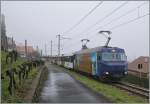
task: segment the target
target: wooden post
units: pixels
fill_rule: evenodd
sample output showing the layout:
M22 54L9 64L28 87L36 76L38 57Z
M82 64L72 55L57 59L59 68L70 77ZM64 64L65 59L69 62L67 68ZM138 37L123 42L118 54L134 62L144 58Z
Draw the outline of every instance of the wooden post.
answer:
M25 40L25 55L27 58L27 40Z

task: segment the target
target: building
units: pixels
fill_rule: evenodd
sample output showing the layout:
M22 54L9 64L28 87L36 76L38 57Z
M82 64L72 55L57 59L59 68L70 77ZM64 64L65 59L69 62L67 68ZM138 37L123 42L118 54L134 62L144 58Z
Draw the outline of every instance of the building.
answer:
M140 57L136 59L130 63L129 62L128 69L128 73L131 74L141 77L145 78L143 77L149 77L149 57L145 56L140 56Z
M16 48L17 51L21 57L26 57L25 46L20 44L21 45L17 45ZM34 56L35 51L33 47L34 46L27 46L27 56L29 57L33 57L33 54Z

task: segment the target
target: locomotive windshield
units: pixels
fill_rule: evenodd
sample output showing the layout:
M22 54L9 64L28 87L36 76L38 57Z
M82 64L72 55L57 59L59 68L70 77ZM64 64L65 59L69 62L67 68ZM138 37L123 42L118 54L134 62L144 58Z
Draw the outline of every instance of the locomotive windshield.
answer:
M105 61L126 61L127 59L125 53L111 53L106 52L102 53L102 60Z

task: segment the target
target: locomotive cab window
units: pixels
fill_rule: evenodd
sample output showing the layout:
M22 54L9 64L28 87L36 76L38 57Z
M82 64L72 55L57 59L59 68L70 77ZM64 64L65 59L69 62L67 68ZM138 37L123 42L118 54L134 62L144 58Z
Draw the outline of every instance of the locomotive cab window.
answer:
M107 61L126 61L127 59L125 53L117 53L107 52L103 52L102 55L102 60Z

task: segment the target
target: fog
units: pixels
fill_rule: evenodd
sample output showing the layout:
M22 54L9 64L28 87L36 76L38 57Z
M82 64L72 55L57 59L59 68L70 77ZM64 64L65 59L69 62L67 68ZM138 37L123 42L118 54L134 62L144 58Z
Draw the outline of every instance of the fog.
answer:
M112 38L109 44L110 46L114 46L124 48L128 57L129 62L130 61L140 56L149 56L149 15L143 17L134 21L118 27L112 28L120 24L125 23L138 17L138 16L142 16L149 13L149 1L130 1L115 12L107 18L102 19L120 5L127 1L105 1L77 26L69 32L65 32L75 24L93 8L101 1L1 1L1 11L5 16L7 36L13 37L17 43L24 43L25 38L27 40L29 45L36 46L43 50L44 54L50 55L50 41L53 40L53 55L57 55L58 38L55 36L59 34L64 37L71 38L71 40L65 39L61 41L61 54L68 54L80 50L82 45L80 41L81 39L86 38L91 41L86 45L91 48L104 45L107 39L103 35L97 34L101 30L109 30L112 32L111 37ZM126 13L130 10L135 9L133 8L137 8L132 12L121 18L117 20L114 19ZM99 20L101 21L97 25L91 26ZM114 21L106 26L102 26L104 25L110 22L110 21ZM47 51L45 54L45 43L47 46ZM137 6L146 3L138 9Z

